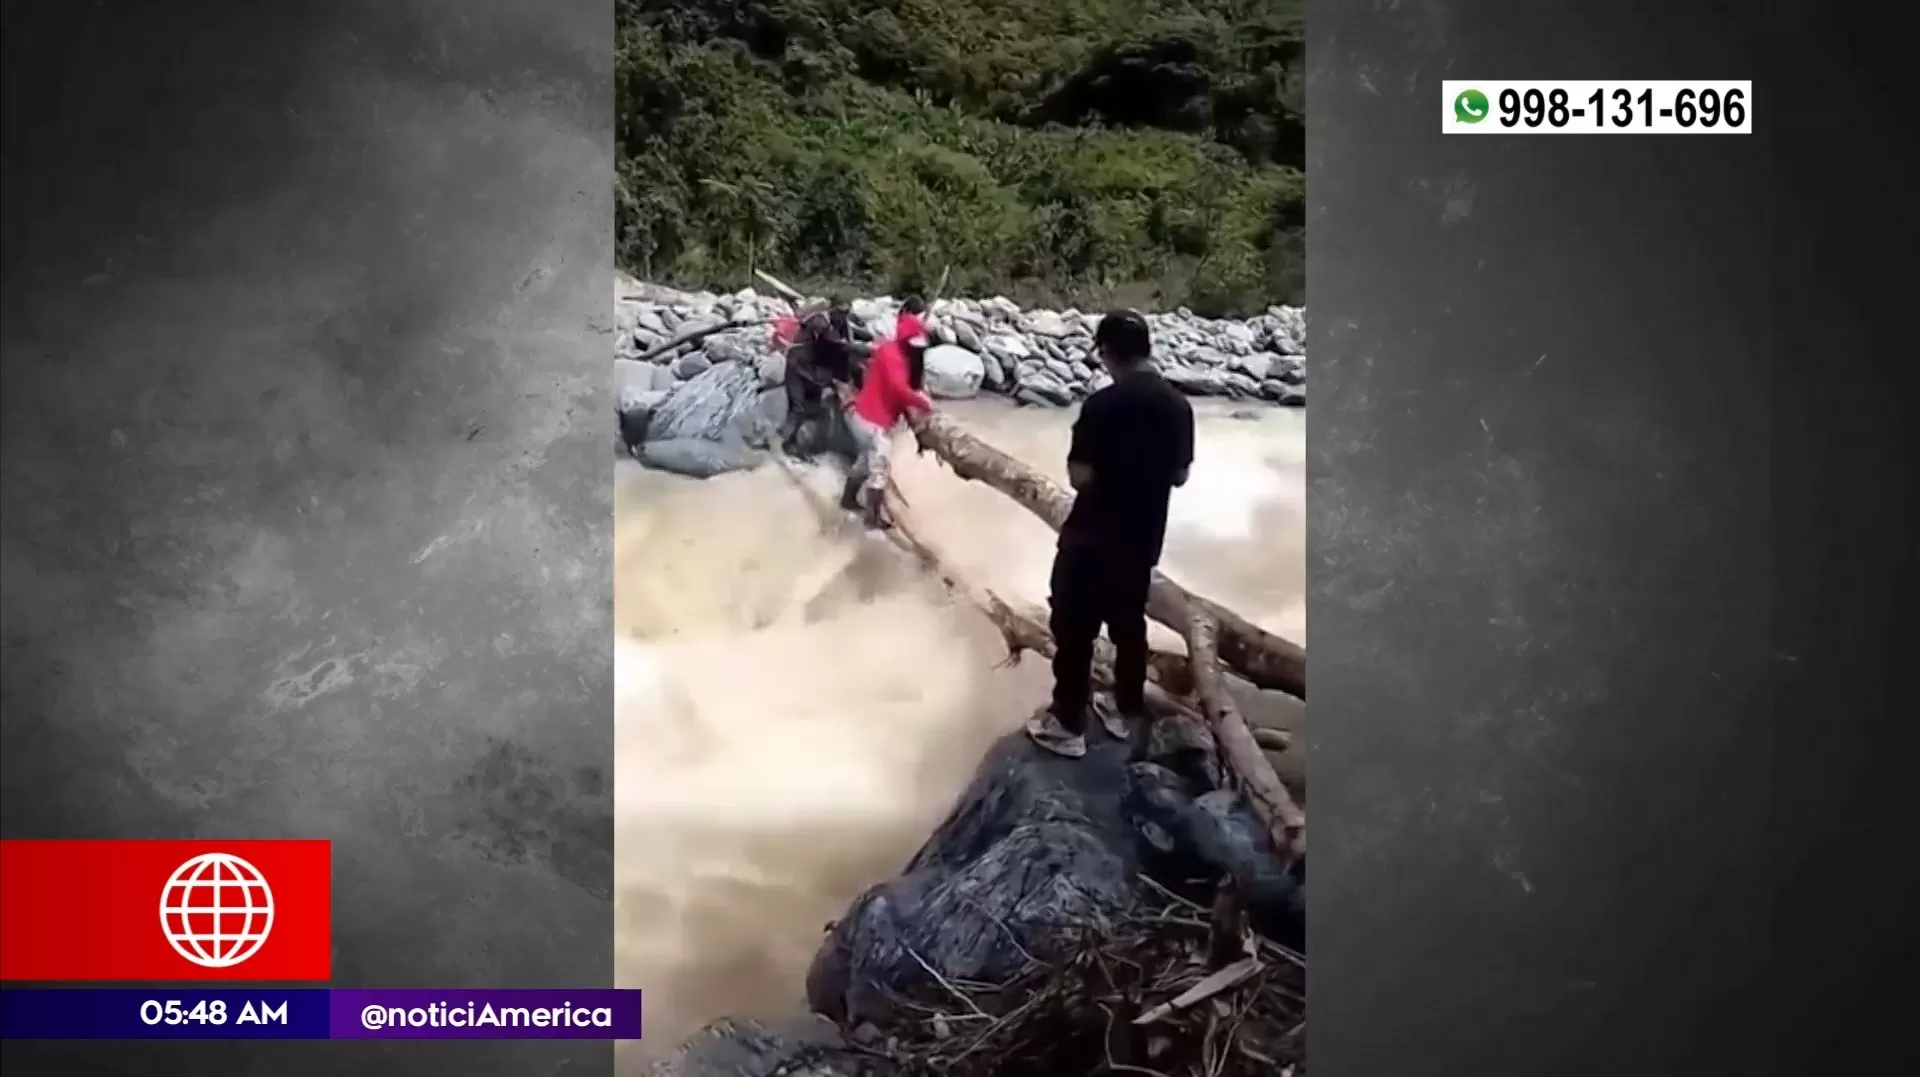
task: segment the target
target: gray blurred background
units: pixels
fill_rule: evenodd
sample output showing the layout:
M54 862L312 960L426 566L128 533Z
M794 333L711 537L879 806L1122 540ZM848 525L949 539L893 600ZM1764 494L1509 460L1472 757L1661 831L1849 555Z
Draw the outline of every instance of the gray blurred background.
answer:
M337 985L586 986L611 982L611 473L606 362L611 297L610 44L606 3L398 2L242 5L10 4L5 8L4 451L0 456L0 578L4 578L3 830L7 837L317 837L334 839ZM8 1066L69 1072L336 1072L401 1064L410 1072L586 1072L611 1067L608 1045L363 1045L316 1052L291 1044L7 1046Z

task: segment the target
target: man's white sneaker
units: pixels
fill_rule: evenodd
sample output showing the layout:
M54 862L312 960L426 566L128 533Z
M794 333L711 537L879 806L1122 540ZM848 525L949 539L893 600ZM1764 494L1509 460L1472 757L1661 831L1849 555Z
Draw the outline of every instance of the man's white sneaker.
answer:
M1026 725L1027 734L1041 747L1055 754L1068 758L1082 758L1086 753L1085 736L1069 732L1050 708L1044 708L1030 717Z

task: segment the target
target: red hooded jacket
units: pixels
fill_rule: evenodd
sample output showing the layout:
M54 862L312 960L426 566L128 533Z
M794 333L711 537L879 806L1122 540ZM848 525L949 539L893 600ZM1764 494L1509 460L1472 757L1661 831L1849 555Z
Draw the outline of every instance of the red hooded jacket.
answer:
M879 345L869 359L864 382L854 402L853 409L858 416L883 430L891 430L907 412L931 410L932 401L910 385L906 352L899 337Z

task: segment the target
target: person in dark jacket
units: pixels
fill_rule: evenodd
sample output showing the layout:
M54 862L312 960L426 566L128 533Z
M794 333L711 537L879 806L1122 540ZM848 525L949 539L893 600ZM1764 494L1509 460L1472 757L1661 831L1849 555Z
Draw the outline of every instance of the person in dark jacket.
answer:
M1093 647L1104 625L1115 648L1115 715L1101 714L1108 733L1126 740L1130 725L1148 721L1144 695L1148 660L1146 608L1154 571L1162 553L1172 490L1186 483L1194 452L1194 415L1187 399L1159 375L1152 363L1150 331L1143 317L1131 311L1117 311L1104 316L1093 338L1101 363L1114 380L1084 401L1072 430L1067 469L1076 497L1060 533L1050 581L1050 630L1056 643L1052 704L1028 722L1028 732L1041 747L1070 758L1084 755Z
M802 312L797 332L787 351L784 384L788 411L779 436L783 452L804 459L813 456L802 436L809 424L819 424L820 429L829 429L838 403L835 384L855 385L858 380L857 358L846 305L836 299L825 306Z

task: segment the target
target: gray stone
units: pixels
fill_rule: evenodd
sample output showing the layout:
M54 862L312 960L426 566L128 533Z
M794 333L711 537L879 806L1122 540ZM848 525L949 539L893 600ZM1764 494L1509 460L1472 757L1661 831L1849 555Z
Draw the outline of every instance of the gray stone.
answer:
M1019 397L1030 403L1039 403L1047 406L1062 407L1072 404L1077 399L1073 390L1043 369L1036 369L1031 373L1023 372L1019 382Z
M1029 311L1019 319L1019 324L1028 334L1052 338L1064 337L1070 331L1068 323L1060 314L1043 310Z
M769 387L781 385L785 377L786 361L785 353L769 352L758 359L756 363L762 385Z
M989 352L980 352L976 355L981 361L983 373L982 387L990 391L1004 392L1011 388L1011 376L1008 366L998 357Z
M701 439L718 440L737 427L737 414L755 407L761 386L759 372L746 364L725 364L711 367L693 378L675 385L664 401L654 409L649 436L655 439Z
M706 339L703 349L703 353L710 364L751 360L753 353L737 334L716 334Z
M939 987L924 969L930 967L949 980L1003 981L1024 966L1028 953L1043 959L1057 949L1062 924L1077 924L1096 929L1129 906L1139 893L1137 841L1121 807L1127 789L1126 745L1104 738L1095 740L1082 760L1060 759L1034 745L1023 733L1004 738L988 753L958 805L897 878L870 889L835 924L806 977L809 1006L845 1028L868 1020L883 1028L902 1016L903 1001L930 996Z
M968 399L978 394L985 379L986 370L980 356L964 348L953 345L939 345L928 349L925 359L925 387L929 394L940 399Z
M696 377L714 365L703 352L693 352L682 356L672 364L672 375L679 380L686 380Z
M1201 396L1225 395L1226 383L1219 368L1195 366L1180 362L1162 362L1161 372L1168 382L1184 393Z
M651 365L630 359L616 358L614 362L614 374L617 410L626 410L642 396L654 391L654 369Z
M1168 888L1207 900L1219 880L1232 877L1248 896L1255 927L1279 941L1300 947L1305 911L1303 876L1288 869L1240 795L1218 787L1220 776L1208 746L1167 740L1156 726L1143 761L1130 762L1128 746L1105 736L1096 723L1085 758L1067 761L1038 748L1021 732L1002 739L987 753L959 802L898 877L871 888L832 926L807 975L809 1007L845 1028L868 1023L882 1029L925 1014L916 1004L938 1002L946 981L1002 982L1035 959L1057 957L1067 927L1098 930L1147 894L1143 873Z
M1033 347L1023 338L1007 333L996 333L985 340L985 349L1008 361L1016 361L1030 357L1033 353Z
M784 388L763 389L756 398L755 407L748 414L752 416L752 422L744 437L751 447L768 448L787 419L788 413L788 402Z
M1260 383L1244 374L1231 370L1219 372L1227 395L1237 399L1258 399L1260 392Z
M955 343L977 354L983 350L982 340L976 327L972 322L955 318L946 321L946 328L952 333Z
M650 468L692 478L704 479L735 471L751 469L761 461L761 455L743 443L703 438L672 438L644 441L636 454L641 463Z
M1230 364L1230 368L1257 382L1265 379L1275 364L1271 356L1258 353L1250 353L1235 357Z

